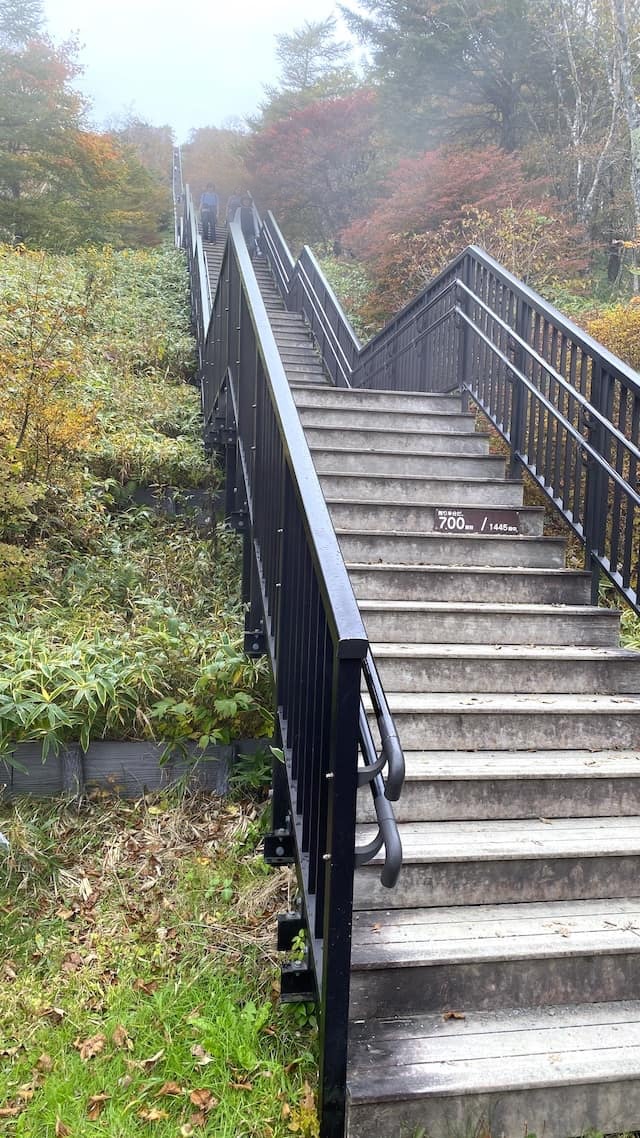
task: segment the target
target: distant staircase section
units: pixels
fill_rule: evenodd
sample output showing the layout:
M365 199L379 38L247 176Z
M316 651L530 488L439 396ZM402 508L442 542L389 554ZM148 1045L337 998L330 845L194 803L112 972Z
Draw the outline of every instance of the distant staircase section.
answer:
M226 236L226 232L224 227L218 227L217 242L205 241L202 242L207 271L209 291L211 297L215 296L222 266Z
M288 311L278 291L268 263L262 258L256 258L253 263L256 277L283 365L290 383L328 384L328 379L309 327L300 313Z

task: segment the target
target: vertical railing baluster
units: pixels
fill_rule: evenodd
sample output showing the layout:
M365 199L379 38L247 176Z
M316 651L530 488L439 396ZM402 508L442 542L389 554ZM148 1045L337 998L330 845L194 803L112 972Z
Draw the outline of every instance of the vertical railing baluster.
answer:
M332 951L324 955L322 985L324 997L321 1022L320 1105L323 1121L323 1138L344 1138L345 1122L350 963L351 957L351 914L353 905L356 792L357 787L358 721L352 714L353 707L359 704L361 669L361 659L341 658L336 652L333 662L330 753L327 775L331 785L327 823L327 846L323 854L325 869L322 887L317 894L323 909L323 941Z

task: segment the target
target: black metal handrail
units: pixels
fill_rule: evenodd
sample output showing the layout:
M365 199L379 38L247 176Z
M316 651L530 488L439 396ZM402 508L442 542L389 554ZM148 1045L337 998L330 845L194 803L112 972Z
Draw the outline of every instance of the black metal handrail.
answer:
M278 288L288 308L302 314L313 334L325 367L338 387L349 387L354 364L360 352L360 344L332 289L308 247L304 247L296 263L272 214L268 212L260 230L260 246L268 258ZM401 794L405 770L404 756L395 725L370 648L363 664L363 678L370 695L381 741L380 754L373 757L375 747L371 733L360 732L360 749L364 762L359 777L360 785L370 784L379 828L369 859L385 845L385 862L380 880L390 887L396 884L402 865L401 844L393 811L386 809L382 821L381 804L376 800L380 791L388 801L397 801ZM368 859L364 854L359 854L359 865ZM374 789L373 782L379 774L381 778ZM360 719L363 723L366 717L362 707Z
M360 348L359 342L340 306L331 287L327 281L310 249L305 246L298 259L289 286L287 306L304 316L314 336L324 364L334 384L338 387L349 387L354 364Z
M592 600L597 600L601 572L605 574L628 603L640 613L640 497L636 488L640 461L640 376L479 248L469 247L395 317L360 353L351 380L354 387L441 392L466 389L510 445L513 461L522 464L552 501L584 544L592 578Z
M295 268L295 262L272 213L269 210L262 224L260 240L261 246L269 261L277 287L286 303L289 287Z
M269 261L278 288L288 309L303 314L313 334L326 369L336 387L349 387L354 366L361 349L360 342L325 276L308 246L303 247L298 260L294 260L272 214L268 212L262 225L260 243Z
M176 247L181 248L183 243L182 235L183 213L183 191L184 193L181 148L179 146L173 148L172 169L172 193L174 216L174 240Z
M363 664L363 674L369 694L377 724L381 742L381 753L375 764L375 775L386 771L384 786L385 797L390 801L396 801L400 799L405 777L405 763L404 754L373 655L369 648ZM397 879L401 865L387 850L389 863L389 873L394 876L393 885ZM360 778L361 785L373 780L368 771L363 771Z
M202 239L199 231L197 215L189 185L185 185L183 192L184 210L182 232L182 243L187 253L189 273L191 285L190 291L192 323L196 340L199 360L199 372L202 379L204 367L204 351L212 314L212 298L210 294L209 278Z
M362 729L361 675L375 675L366 634L240 226L231 222L217 287L206 326L207 299L202 284L202 243L198 237L193 204L187 187L185 232L195 294L194 323L204 330L200 355L205 427L224 455L227 517L244 533L244 591L247 604L247 650L269 652L274 672L278 718L285 762L274 764L273 822L276 848L295 854L319 1000L321 1070L320 1099L323 1138L339 1138L344 1129L353 875L364 854L356 849L356 798L359 782L358 750L367 768L376 754L370 728ZM396 880L403 860L398 831L380 774L370 784L378 821L378 844L364 853L369 859L385 847L381 878L389 886ZM391 756L397 788L397 758L392 745L393 729L374 701L386 763Z

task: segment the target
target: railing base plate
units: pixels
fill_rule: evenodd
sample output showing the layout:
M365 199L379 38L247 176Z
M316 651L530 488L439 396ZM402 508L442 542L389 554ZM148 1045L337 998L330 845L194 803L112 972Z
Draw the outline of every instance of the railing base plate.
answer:
M267 864L274 866L290 865L295 864L295 845L293 835L286 831L277 831L264 835L264 858Z
M317 998L313 974L312 970L304 963L296 962L289 962L281 967L281 986L280 999L282 1003L315 1002Z

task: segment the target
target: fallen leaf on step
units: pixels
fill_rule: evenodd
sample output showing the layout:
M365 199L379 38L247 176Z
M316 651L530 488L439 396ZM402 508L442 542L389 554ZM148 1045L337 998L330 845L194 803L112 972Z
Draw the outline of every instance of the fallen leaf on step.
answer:
M445 1021L452 1020L466 1020L466 1015L463 1011L451 1010L443 1013L443 1018Z

